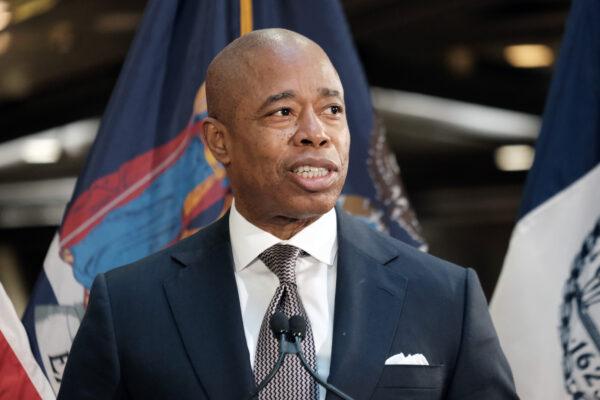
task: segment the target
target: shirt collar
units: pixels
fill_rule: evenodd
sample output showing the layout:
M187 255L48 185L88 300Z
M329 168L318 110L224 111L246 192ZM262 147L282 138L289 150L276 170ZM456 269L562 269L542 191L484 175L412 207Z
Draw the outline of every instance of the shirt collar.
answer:
M337 216L333 208L288 240L282 240L252 224L238 212L233 201L229 216L229 226L233 257L236 271L242 270L264 251L277 243L293 245L301 249L319 261L328 265L333 265L337 251Z

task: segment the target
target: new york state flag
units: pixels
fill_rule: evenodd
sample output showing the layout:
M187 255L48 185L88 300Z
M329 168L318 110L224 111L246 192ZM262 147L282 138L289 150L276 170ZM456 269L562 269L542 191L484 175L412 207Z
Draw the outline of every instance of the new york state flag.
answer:
M203 81L208 64L221 49L240 35L253 29L280 27L296 31L314 40L325 49L339 73L345 88L347 112L352 139L350 171L340 204L345 208L411 245L422 247L417 224L399 180L397 166L387 147L383 130L374 117L368 89L340 4L334 0L280 1L223 0L150 0L103 119L96 139L64 215L58 234L52 243L24 318L33 352L57 392L72 341L84 312L89 288L96 274L137 260L197 231L226 212L231 202L231 194L223 167L214 160L201 141L199 129L207 113Z

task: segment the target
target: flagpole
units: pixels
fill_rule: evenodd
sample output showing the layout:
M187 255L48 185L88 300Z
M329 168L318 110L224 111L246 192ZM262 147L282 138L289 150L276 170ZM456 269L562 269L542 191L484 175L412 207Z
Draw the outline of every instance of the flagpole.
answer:
M253 29L253 21L252 4L252 0L240 0L240 37L252 31Z

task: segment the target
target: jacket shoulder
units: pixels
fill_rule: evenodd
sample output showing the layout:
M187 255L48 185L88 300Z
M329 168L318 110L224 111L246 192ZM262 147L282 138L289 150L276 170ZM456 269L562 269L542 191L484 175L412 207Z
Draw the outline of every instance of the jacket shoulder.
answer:
M343 212L339 212L339 229L343 240L349 241L361 251L394 269L399 273L410 279L428 280L436 282L443 286L448 286L448 283L464 285L466 274L465 268L439 258L398 240L382 232L375 229L360 219Z
M172 245L132 263L112 269L104 274L109 288L114 287L137 287L145 285L150 285L152 286L161 285L164 280L176 274L183 265L177 261L177 254L187 254L197 252L204 248L214 246L216 243L224 240L229 242L228 221L227 215L205 227L194 234L177 242Z

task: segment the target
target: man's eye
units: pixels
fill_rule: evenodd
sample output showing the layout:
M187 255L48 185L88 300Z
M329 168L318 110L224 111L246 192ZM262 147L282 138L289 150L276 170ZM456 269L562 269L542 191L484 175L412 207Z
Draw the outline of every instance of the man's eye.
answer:
M287 108L283 108L279 110L278 110L271 115L280 116L289 116L291 113L291 109Z
M329 107L331 114L335 114L334 115L342 112L342 107L337 105L333 105Z

